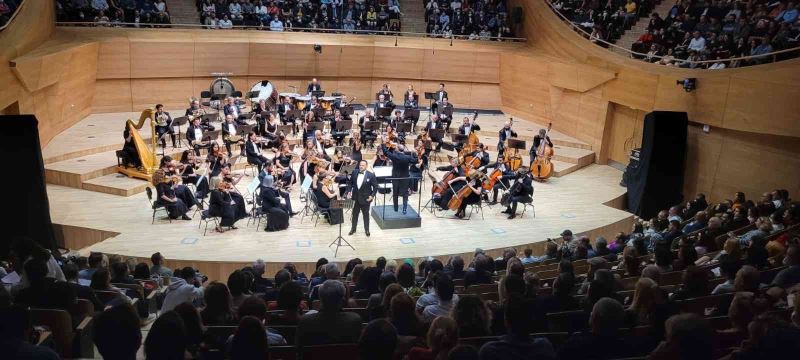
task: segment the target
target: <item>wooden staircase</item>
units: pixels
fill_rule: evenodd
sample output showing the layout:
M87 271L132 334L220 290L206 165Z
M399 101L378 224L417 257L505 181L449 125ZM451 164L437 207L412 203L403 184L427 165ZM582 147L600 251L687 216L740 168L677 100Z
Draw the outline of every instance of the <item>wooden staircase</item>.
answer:
M402 25L402 32L426 33L425 12L422 0L400 0L400 7L402 15L401 17Z
M655 12L664 19L674 4L674 2L666 0L662 0L652 11L641 18L614 43L616 45L625 49L630 50L632 45L636 42L641 35L645 33L647 27L649 22L649 15ZM608 47L611 51L625 57L630 57L630 53L626 51L613 47Z
M200 17L194 0L166 0L168 11L170 15L170 21L174 24L200 24Z

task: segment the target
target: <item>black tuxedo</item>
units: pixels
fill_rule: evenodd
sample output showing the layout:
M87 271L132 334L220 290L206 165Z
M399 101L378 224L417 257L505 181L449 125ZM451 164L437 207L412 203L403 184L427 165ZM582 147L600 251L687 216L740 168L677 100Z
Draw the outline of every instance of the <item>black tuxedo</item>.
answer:
M436 126L435 129L445 129L444 125L439 121L437 121L429 120L425 127L426 131L430 134L430 130L433 129L433 124L437 125ZM443 137L433 137L431 134L430 139L433 141L437 142L436 151L440 150L442 146L443 141Z
M318 84L309 83L307 87L307 94L311 94L314 91L322 91L321 86L322 85Z
M201 118L201 126L207 131L211 131L215 130L215 128L211 123L210 125L210 121ZM196 109L191 108L187 108L184 116L194 116L194 112L200 110L200 108Z
M236 135L242 136L242 137L247 135L245 134L240 134L238 133L237 124L233 122L229 124L227 122L223 122L222 125L222 129L223 139L224 139L228 136L233 135L229 128L229 125L232 125L234 129L237 129L237 133ZM231 144L234 142L228 140L224 140L224 143L228 152L228 154L232 154L231 148Z
M450 102L446 105L440 105L437 107L437 111L439 118L442 123L446 124L446 127L448 130L452 122L453 106Z
M510 133L510 137L515 138L517 137L517 133L509 128L510 129L506 129L505 127L499 130L498 153L499 156L503 154L505 150L505 143L508 138ZM506 130L508 130L508 135L506 131Z
M354 201L354 206L352 212L352 222L351 231L355 231L357 227L359 212L362 215L365 229L368 233L369 229L369 210L371 201L367 199L372 196L373 200L378 190L378 183L374 173L365 170L362 186L358 187L358 182L359 169L357 169L352 172L349 186L351 194L351 197Z
M280 104L278 107L278 113L282 124L286 125L293 121L294 119L287 115L288 112L295 109L294 105L290 104ZM293 133L297 132L297 128L296 124L294 124L293 129Z
M515 214L516 212L518 202L528 203L532 201L533 188L532 183L532 179L528 171L522 178L520 183L516 183L511 186L510 199L511 199L510 210L510 214Z
M435 94L435 101L439 102L443 100L444 98L448 98L448 94L447 92L442 90L443 91L437 91Z
M408 180L410 165L416 163L414 156L398 151L388 149L384 146L383 150L386 155L392 162L392 178L406 178L392 180L394 210L398 212L398 198L400 195L403 199L403 211L406 211L408 201L409 179Z
M204 145L196 144L192 143L196 141L199 142L203 141L203 138L196 138L195 133L195 128L193 124L187 128L186 136L186 140L187 139L194 149L196 155L199 156L201 148L210 148L211 144L209 143ZM200 124L200 130L203 131L203 126Z
M460 126L458 130L459 134L464 135L468 135L473 132L482 130L478 124L471 124L469 134L467 131L465 126L463 125Z
M533 140L533 142L532 146L529 151L530 159L531 165L537 156L537 151L540 145L541 145L542 139L539 135L536 135ZM554 146L549 136L546 137L547 141L547 144L552 147Z
M258 149L258 144L257 144L249 140L245 144L245 151L248 163L258 166L258 171L261 172L265 163L269 160L261 154Z

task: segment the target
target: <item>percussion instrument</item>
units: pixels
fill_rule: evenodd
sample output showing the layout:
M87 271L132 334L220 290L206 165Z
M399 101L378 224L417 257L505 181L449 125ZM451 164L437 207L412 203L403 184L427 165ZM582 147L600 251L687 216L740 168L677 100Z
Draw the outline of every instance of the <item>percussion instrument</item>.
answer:
M311 99L311 96L305 95L307 96L299 96L299 95L293 99L293 102L296 108L301 110L305 108L306 104L310 103Z
M279 93L278 96L279 96L279 100L282 102L284 98L289 98L291 103L294 105L297 97L300 97L301 95L297 93L290 93L286 92L284 93Z
M235 91L236 91L234 86L232 82L225 77L219 77L212 81L209 91L213 94L223 94L227 96L232 96Z
M278 100L278 94L276 88L267 80L263 80L258 82L253 85L250 91L251 93L255 92L259 92L257 97L250 98L252 103L258 103L262 100L264 100L266 105L269 109L273 108L276 104Z
M342 98L341 96L328 96L324 97L318 98L322 107L323 108L327 111L332 111L333 107L334 104Z

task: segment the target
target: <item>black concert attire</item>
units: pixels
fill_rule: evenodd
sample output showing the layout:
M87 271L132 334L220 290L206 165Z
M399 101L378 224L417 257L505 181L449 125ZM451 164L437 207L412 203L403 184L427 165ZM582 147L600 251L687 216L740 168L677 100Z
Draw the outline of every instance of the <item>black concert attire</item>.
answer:
M317 153L323 157L326 160L330 162L331 160L330 156L329 156L325 150L326 148L330 148L331 146L330 145L326 145L324 141L323 142L319 142L315 137L313 140L314 147L317 151Z
M436 102L440 102L443 101L444 98L449 98L448 95L447 91L441 90L436 92L435 93L435 100Z
M517 183L513 184L509 190L510 202L510 207L505 210L513 217L516 213L518 202L529 203L532 201L533 188L532 183L532 179L530 172L526 172L522 178L517 180Z
M186 110L185 115L186 116L193 116L194 118L198 118L198 116L201 120L201 126L204 130L205 131L211 131L215 130L215 127L210 123L210 119L205 118L200 115L195 115L195 113L203 109L197 108L191 108L191 107Z
M338 118L334 117L331 123L331 138L335 141L337 146L342 146L344 142L344 138L349 134L349 129L345 129L341 131L336 131L336 123L347 120L349 120L343 117Z
M375 167L383 166L387 166L391 165L390 161L388 157L388 156L383 155L385 156L382 158L376 154L376 156L372 166Z
M480 195L475 193L475 192L470 190L468 195L463 199L459 208L457 212L463 214L465 210L468 205L480 203L481 199ZM480 189L480 184L473 181L473 187ZM465 182L460 188L467 186ZM444 203L444 207L447 207L448 203ZM448 201L449 203L449 198Z
M233 200L230 193L216 189L211 192L208 213L210 217L221 217L220 226L232 227L236 221L236 212L233 205L231 203Z
M122 161L124 166L137 167L142 166L141 160L135 145L134 140L129 130L126 125L126 127L123 133L123 136L125 140L122 151L123 153ZM130 137L130 140L127 139Z
M168 112L163 112L159 113L157 111L155 115L156 123L155 128L158 137L161 141L162 148L166 148L166 140L162 137L168 133L172 141L173 148L177 147L176 142L176 138L174 130L172 126L172 118Z
M406 99L404 102L404 107L406 110L411 109L418 109L419 105L417 99L409 101L406 97ZM409 119L412 123L412 132L415 132L419 118L419 116L416 116L410 117L405 111L403 115L405 119Z
M281 180L284 184L294 184L296 181L295 171L291 167L292 156L291 155L279 153L274 159L276 163L280 164L280 165L284 170L282 175Z
M177 197L171 183L167 182L163 182L157 185L156 184L157 198L156 203L165 207L171 219L176 219L186 215L190 208L187 205L182 199ZM161 197L164 196L175 199L174 202L165 200Z
M505 128L505 127L500 129L498 135L499 135L498 146L498 156L503 156L505 149L505 143L508 138L517 138L517 133L510 128Z
M380 116L379 113L379 109L388 108L394 110L395 106L391 101L387 100L383 101L385 102L376 102L374 106L374 113L377 118L382 121L387 121L388 117Z
M282 124L287 125L291 124L292 128L293 134L296 134L298 130L298 127L293 116L289 115L288 112L295 109L294 105L290 103L283 103L278 106L278 113Z
M404 108L407 109L416 109L418 108L418 104L417 100L409 100L406 98L404 102Z
M451 185L444 191L439 199L438 204L442 210L447 210L449 201L452 197L459 189L465 185L464 181L459 180ZM465 175L464 169L460 166L456 167L454 171L452 164L447 166L438 167L437 170L442 171L453 171L455 172L455 177L461 177ZM436 198L434 198L434 203L436 203Z
M392 101L393 99L393 94L391 90L387 90L381 89L376 95L376 101L380 95L384 95L385 100L388 101Z
M195 196L187 186L182 184L177 184L172 186L173 192L177 198L183 201L183 203L190 207L198 203ZM182 175L175 172L169 171L164 170L166 176L180 176Z
M398 197L402 197L403 201L403 213L405 213L408 205L409 185L409 169L411 164L416 162L414 156L398 151L389 149L383 146L383 151L392 162L392 178L405 178L392 180L393 199L394 211L398 212Z
M498 195L499 190L504 189L509 189L511 185L510 180L515 178L516 176L514 172L509 170L503 162L499 161L497 162L488 164L484 167L487 168L500 169L502 172L502 176L499 181L497 181L493 187L492 192L492 203L496 203ZM487 171L487 175L492 173Z
M353 160L357 163L359 163L363 158L362 152L362 148L364 145L363 141L359 143L361 144L356 144L354 139L350 137L349 141L349 145L352 149L350 157Z
M187 129L186 138L194 149L196 155L199 156L200 154L200 149L207 149L211 147L211 143L203 144L194 144L195 141L199 142L203 142L203 133L204 129L201 123L200 127L195 127L192 123Z
M467 126L466 126L462 124L458 129L458 134L463 135L469 136L472 132L478 131L480 130L480 126L476 124L471 124ZM460 141L454 146L457 152L459 152L462 150L465 143Z
M533 144L530 150L529 149L530 161L531 165L536 158L537 156L537 151L540 145L541 145L542 139L539 135L536 135L533 140ZM555 146L554 145L549 136L547 136L547 145L551 147Z
M317 204L319 208L322 212L326 213L329 224L334 225L339 224L343 222L343 209L331 209L331 200L325 193L322 189L323 186L322 181L317 181L316 188L313 189L315 195L317 199Z
M246 134L242 135L243 134L238 134L237 128L237 124L233 122L229 123L225 122L222 125L222 132L223 136L224 144L228 153L232 155L231 144L238 143L227 138L230 136L239 136L242 140ZM240 149L245 145L241 145Z
M314 91L322 91L321 86L321 84L317 83L318 84L309 83L307 87L307 95L309 95Z
M265 128L264 137L269 140L266 145L266 148L271 149L276 149L280 147L281 141L279 134L277 133L278 129L278 124L267 123Z
M283 230L289 228L289 219L291 210L288 206L289 203L283 205L280 201L281 197L279 190L272 187L261 186L261 196L262 212L267 214L267 224L264 230L270 232Z
M453 106L449 101L446 105L440 104L437 108L437 113L441 122L444 124L446 129L450 128L452 122Z
M246 125L246 116L241 114L238 106L234 104L229 104L224 106L223 110L225 116L232 115L235 123L239 125Z
M362 215L365 231L369 234L369 210L371 202L368 198L371 197L374 199L378 189L378 184L377 179L373 173L369 171L360 172L360 169L355 169L350 178L349 190L353 201L351 233L356 231L359 215ZM359 175L362 181L359 184Z
M431 130L434 129L444 129L443 124L439 121L429 120L425 128L429 135L431 134ZM432 141L437 142L437 144L435 150L438 151L441 149L443 141L443 137L434 137L431 135L430 137Z
M375 117L371 115L369 116L362 116L359 120L359 124L361 131L361 137L364 144L370 144L374 147L374 143L377 138L377 134L375 130L365 130L365 123L371 121L375 121Z
M404 120L402 116L393 116L390 121L389 123L392 128L395 129L398 139L400 143L405 144L406 132L397 132L397 126L404 123Z
M269 160L264 156L262 155L261 151L256 143L252 141L248 140L245 144L245 151L248 163L252 164L257 166L260 173L264 166L264 164Z
M419 186L422 178L422 174L428 166L429 157L427 151L423 151L423 154L421 158L417 157L414 163L410 165L409 173L412 178L410 186L413 191L420 191Z
M489 153L484 150L485 151L477 150L473 152L470 155L474 157L480 157L480 162L479 167L485 167L489 165L490 157Z

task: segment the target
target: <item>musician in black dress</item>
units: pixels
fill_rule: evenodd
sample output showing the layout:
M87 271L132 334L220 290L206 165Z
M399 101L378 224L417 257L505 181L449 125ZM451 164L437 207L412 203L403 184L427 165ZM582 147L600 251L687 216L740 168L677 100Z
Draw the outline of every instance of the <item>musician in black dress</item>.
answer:
M228 158L226 154L221 152L220 144L213 142L212 143L205 161L209 163L209 171L211 177L215 177L219 175L223 168L228 162Z
M516 138L517 134L512 128L512 122L508 121L504 123L504 127L500 129L498 135L499 135L498 146L498 156L501 157L504 155L506 139L511 138Z
M255 132L251 131L248 135L248 139L245 145L245 150L248 164L252 164L257 166L259 172L263 169L264 165L268 160L261 152L257 142L257 137Z
M129 167L133 167L137 168L142 166L141 160L135 145L133 137L127 125L126 125L123 136L125 140L122 151L123 153L122 162L124 166Z
M273 165L277 168L282 175L279 180L286 185L291 185L296 183L297 179L296 174L291 165L293 159L293 155L289 149L289 145L290 144L286 143L281 145L279 152L275 157L275 161Z
M392 165L391 160L387 157L382 148L383 147L379 147L376 152L376 156L372 166L374 167L387 166L388 166Z
M538 134L534 137L532 146L529 151L530 159L530 163L532 167L532 165L537 156L537 152L542 142L542 139L546 138L547 142L547 146L553 147L554 146L549 136L546 135L546 129L540 129Z
M214 229L218 232L224 232L223 227L228 227L231 229L236 229L235 225L236 219L234 207L235 203L232 199L230 189L233 186L221 180L217 185L216 189L212 190L210 197L208 215L214 217L220 217L221 219L219 225Z
M367 171L367 161L363 160L359 162L359 168L353 171L350 181L347 193L347 197L352 198L354 202L352 213L352 223L349 235L353 235L356 232L359 214L363 217L363 221L366 235L370 237L369 226L369 211L370 205L376 194L378 189L378 183L374 173Z
M398 212L398 197L402 197L403 201L402 213L406 214L407 210L409 190L409 171L411 164L416 162L415 156L405 153L405 146L399 143L396 150L389 148L384 144L381 149L392 162L392 178L401 178L392 180L393 198L394 211Z
M204 140L204 135L203 133L204 129L201 123L201 119L199 117L192 119L192 122L187 129L186 137L190 144L194 149L196 155L199 156L200 154L200 149L208 148L212 145L209 142Z
M234 216L237 220L239 219L246 218L248 215L246 208L246 202L243 196L240 194L235 186L244 177L240 174L235 176L231 172L230 164L225 164L222 169L219 175L211 178L211 188L217 188L220 182L227 182L230 186L229 194L233 202Z
M270 114L266 123L263 135L268 141L266 144L266 148L271 149L277 149L285 138L285 134L281 133L278 133L278 129L279 123L277 119L271 114Z
M389 85L385 83L384 83L381 89L377 94L378 96L383 95L385 99L389 101L393 101L393 94L391 90L389 89Z
M465 172L463 168L459 163L457 158L451 158L450 165L436 168L439 171L453 172L455 176L454 180L445 185L449 185L447 189L442 193L440 198L434 198L434 203L438 204L442 210L447 210L449 201L452 197L461 187L465 185Z
M281 197L279 191L276 187L272 176L268 176L262 183L261 188L261 211L267 214L267 223L264 230L268 232L279 231L287 229L289 226L290 210L287 209L287 205L280 202Z
M462 182L464 184L458 189L460 190L466 187L470 189L467 195L463 198L461 203L455 215L456 217L461 218L465 218L465 210L468 205L480 203L481 199L481 193L482 189L480 183L477 179L468 179L462 176L454 179L450 180L450 183ZM449 204L445 204L446 207Z
M177 197L174 188L176 183L174 178L170 177L166 177L165 173L161 168L154 173L152 180L156 185L157 198L155 204L164 206L168 213L170 219L192 220L186 215L189 210L188 206L181 199Z
M525 171L524 174L519 175L515 182L508 191L508 199L505 204L507 207L503 213L509 214L508 219L514 219L516 215L517 206L519 202L526 203L530 203L532 200L533 189L532 182L532 175L530 171Z
M163 111L163 104L156 104L156 110L155 117L156 123L155 127L157 135L161 142L162 148L166 148L166 140L162 137L166 134L169 134L172 141L173 148L177 148L176 142L176 138L174 130L172 126L172 118L168 112Z
M351 137L349 140L349 145L351 148L351 153L350 158L354 161L358 163L363 159L362 149L363 145L361 138L361 133L358 131L352 131Z
M331 225L336 225L343 222L343 209L331 209L331 201L338 198L338 192L333 189L335 174L320 168L316 170L312 182L312 186L317 202L318 207Z
M191 207L194 205L201 206L200 202L197 201L194 195L189 188L185 185L175 182L172 185L173 192L187 207ZM181 178L181 173L178 172L179 164L169 156L165 156L161 158L159 169L164 172L164 176Z
M411 193L415 192L420 191L419 187L422 179L422 174L428 166L429 157L428 156L428 151L424 150L425 144L417 144L417 151L414 163L410 165L409 173L412 178L410 185Z

